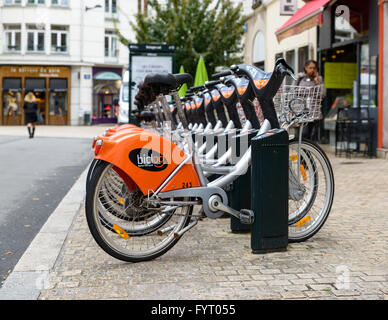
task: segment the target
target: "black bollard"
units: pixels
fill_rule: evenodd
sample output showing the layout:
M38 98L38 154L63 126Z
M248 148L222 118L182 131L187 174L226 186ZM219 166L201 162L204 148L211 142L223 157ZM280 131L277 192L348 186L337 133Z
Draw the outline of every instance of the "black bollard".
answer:
M252 253L257 254L280 251L286 251L288 243L288 172L289 150L289 140L287 131L283 129L275 129L252 139L252 164L251 168L252 172L252 209L254 212L254 222L251 229L251 243Z
M232 190L228 194L230 201L230 205L233 209L237 210L246 209L251 209L251 169L249 168L246 174L240 177L233 182ZM241 223L239 219L231 215L230 227L232 232L236 233L243 232L250 232L251 228L251 225Z

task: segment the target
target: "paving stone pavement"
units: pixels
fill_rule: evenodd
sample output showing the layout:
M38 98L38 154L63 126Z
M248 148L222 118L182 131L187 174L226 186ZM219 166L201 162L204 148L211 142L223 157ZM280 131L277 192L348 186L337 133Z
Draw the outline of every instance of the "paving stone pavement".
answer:
M125 263L111 257L101 250L94 241L88 229L83 208L74 222L56 263L47 280L39 299L183 299L359 299L388 299L388 160L357 158L347 159L330 156L335 176L335 198L331 213L324 227L311 239L303 243L289 244L287 251L262 255L252 255L250 245L250 234L235 234L230 232L229 219L203 220L183 237L169 252L155 260L136 264Z

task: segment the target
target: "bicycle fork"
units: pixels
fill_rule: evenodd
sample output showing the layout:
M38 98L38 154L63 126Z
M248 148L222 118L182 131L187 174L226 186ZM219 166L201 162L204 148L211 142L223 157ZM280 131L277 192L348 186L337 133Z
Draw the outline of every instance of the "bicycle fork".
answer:
M298 137L297 163L297 175L292 169L292 161L293 160L289 159L289 196L291 200L297 201L301 200L306 190L305 186L301 183L301 145L303 128L304 124L301 124Z

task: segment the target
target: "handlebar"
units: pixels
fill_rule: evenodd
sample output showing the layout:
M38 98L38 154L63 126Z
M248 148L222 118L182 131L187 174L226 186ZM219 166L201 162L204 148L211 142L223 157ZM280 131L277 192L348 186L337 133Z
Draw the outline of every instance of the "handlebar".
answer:
M228 76L229 75L233 75L233 71L231 70L225 70L225 71L218 73L212 75L211 78L214 79L218 79L222 77Z
M286 59L280 58L275 62L275 68L277 68L281 73L285 73L290 76L295 80L297 79L294 73L294 72L293 68L289 66L285 60ZM235 74L239 76L243 75L245 73L242 73L237 65L232 65L229 70L226 70L212 75L212 79L216 79L227 76Z
M203 85L198 85L200 86L190 87L187 91L187 93L192 93L198 91L200 91L205 89L207 88Z
M290 67L286 64L287 65L281 64L280 63L277 67L277 70L281 72L282 74L286 73L285 74L290 76L295 80L297 80L297 78L294 73L292 68Z
M204 85L207 89L211 89L212 88L216 85L221 83L221 80L215 80L213 81L206 81Z
M295 73L292 67L288 65L284 58L280 58L278 59L277 59L275 63L275 67L276 67L280 65L284 67L285 68L284 71L288 73L287 71L291 72L293 74Z

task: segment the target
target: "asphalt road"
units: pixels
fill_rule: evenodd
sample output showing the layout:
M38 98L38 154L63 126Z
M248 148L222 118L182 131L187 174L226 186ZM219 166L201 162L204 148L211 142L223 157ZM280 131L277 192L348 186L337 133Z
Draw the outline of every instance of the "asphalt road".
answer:
M31 140L26 137L8 136L0 136L0 287L7 276L16 264L47 219L70 189L80 175L86 168L92 159L91 144L91 139L53 138L37 137Z

